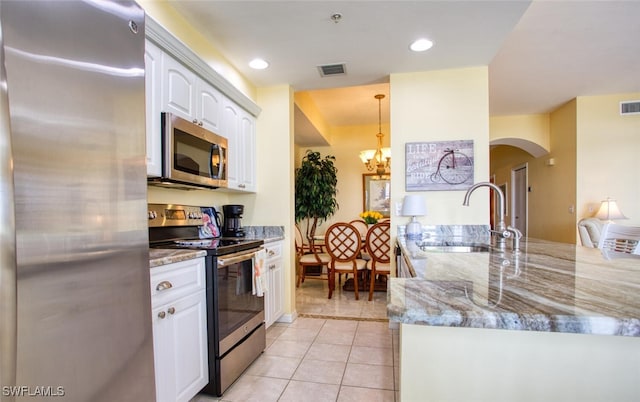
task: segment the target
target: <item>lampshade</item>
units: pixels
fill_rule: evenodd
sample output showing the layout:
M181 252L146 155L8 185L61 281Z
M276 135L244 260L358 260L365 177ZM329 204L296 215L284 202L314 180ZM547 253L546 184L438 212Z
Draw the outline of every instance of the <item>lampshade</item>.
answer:
M616 200L610 198L606 198L608 199L602 201L599 209L595 216L597 218L603 220L628 219L621 211L618 206Z
M404 216L424 216L427 212L425 199L420 195L406 195L404 198L401 214Z

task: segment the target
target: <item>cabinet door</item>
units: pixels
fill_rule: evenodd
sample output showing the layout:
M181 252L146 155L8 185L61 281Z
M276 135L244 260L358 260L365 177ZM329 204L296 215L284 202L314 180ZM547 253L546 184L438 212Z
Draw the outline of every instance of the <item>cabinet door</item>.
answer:
M196 114L196 109L195 105L196 101L196 75L190 70L168 55L164 54L162 59L163 89L163 106L162 104L163 111L170 112L190 121L194 121Z
M161 136L161 119L160 115L161 111L162 95L162 80L161 76L162 70L162 66L161 61L163 53L161 49L148 40L145 40L145 95L146 117L146 155L147 175L153 177L158 177L162 175Z
M239 144L239 120L240 118L238 106L234 103L226 98L225 97L223 105L223 128L221 135L227 138L229 151L228 160L228 188L238 188L238 164L241 157L241 152Z
M284 314L284 287L283 264L282 253L283 241L279 241L265 244L265 249L267 254L266 267L267 283L268 289L265 295L265 319L266 327L270 326Z
M167 310L171 318L171 323L174 359L174 378L175 388L174 401L188 401L200 391L208 382L208 365L205 292L201 291L197 293L170 304Z
M255 125L255 118L247 112L242 109L240 117L240 144L242 152L239 180L239 188L245 191L256 191L256 186L255 176L256 168L256 148Z
M203 127L215 133L221 133L222 115L223 101L221 93L212 86L202 79L198 79L196 104L197 110L196 118L198 119L198 123L203 125Z
M208 372L205 293L201 290L194 294L166 304L153 310L153 330L156 379L156 398L158 402L188 401L200 391L208 382Z

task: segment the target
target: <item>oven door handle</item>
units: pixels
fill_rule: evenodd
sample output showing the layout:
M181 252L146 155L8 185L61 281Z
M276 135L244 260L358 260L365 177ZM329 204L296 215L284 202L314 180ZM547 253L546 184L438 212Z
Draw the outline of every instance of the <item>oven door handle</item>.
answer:
M252 259L259 250L262 250L262 248L256 250L248 252L243 252L217 258L217 262L218 268L222 268L228 266L242 262Z

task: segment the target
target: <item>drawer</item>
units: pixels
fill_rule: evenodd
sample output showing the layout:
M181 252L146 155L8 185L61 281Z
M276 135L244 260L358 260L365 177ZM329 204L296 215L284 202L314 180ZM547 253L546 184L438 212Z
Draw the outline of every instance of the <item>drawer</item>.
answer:
M151 287L152 307L172 301L189 294L205 288L205 262L204 258L199 258L165 265L161 267L157 267L151 270Z
M264 246L266 254L266 257L267 261L278 259L282 257L282 241L277 241L279 242L266 243Z

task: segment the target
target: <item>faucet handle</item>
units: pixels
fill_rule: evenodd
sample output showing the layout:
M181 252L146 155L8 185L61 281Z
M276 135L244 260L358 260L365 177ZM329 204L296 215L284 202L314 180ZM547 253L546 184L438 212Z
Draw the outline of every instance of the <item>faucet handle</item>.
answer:
M512 233L514 237L518 239L522 238L523 235L521 231L520 232L517 228L510 226L508 226L506 230L511 233Z

